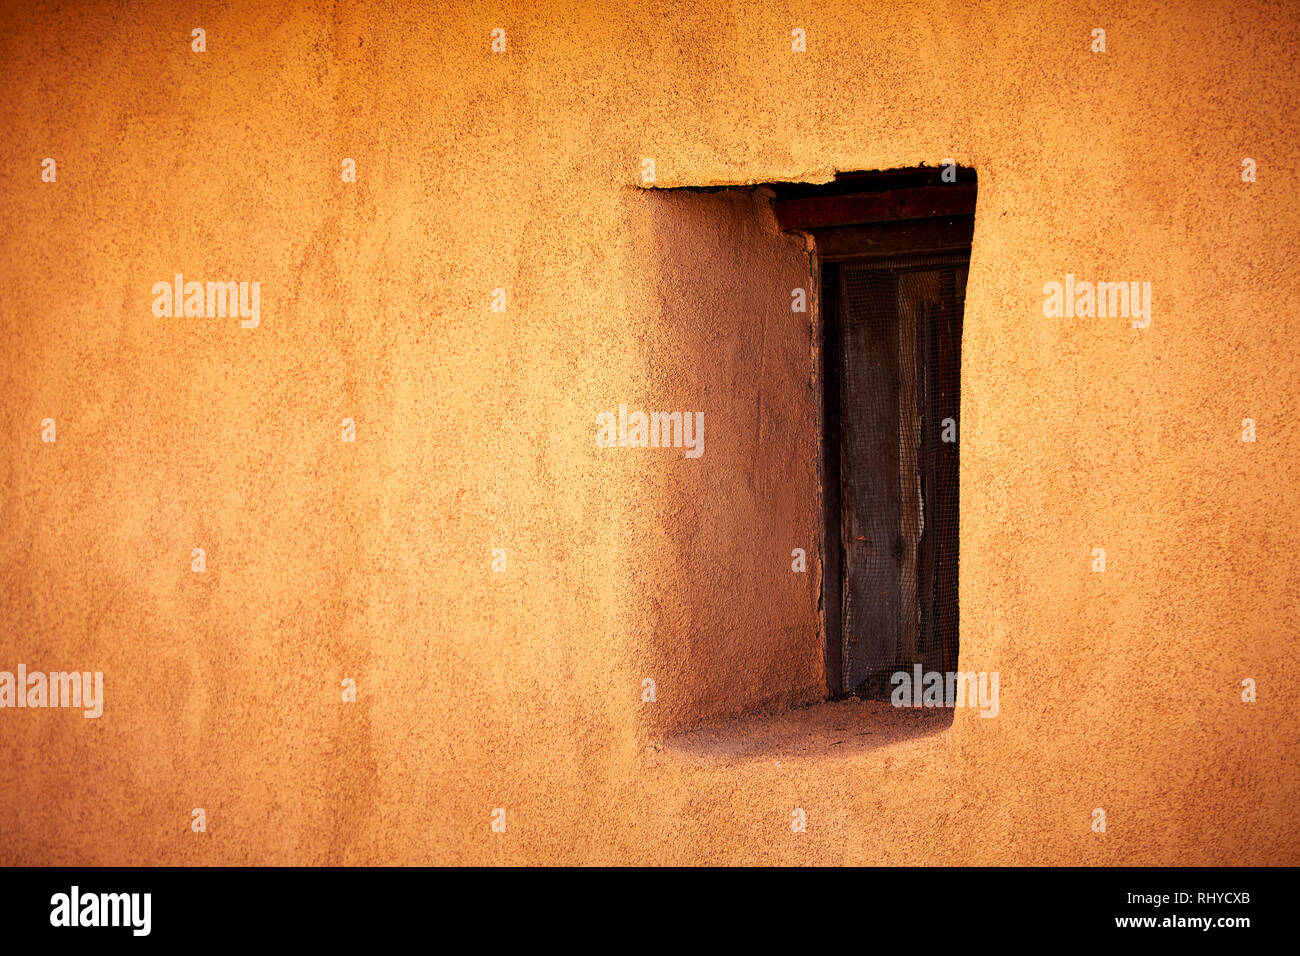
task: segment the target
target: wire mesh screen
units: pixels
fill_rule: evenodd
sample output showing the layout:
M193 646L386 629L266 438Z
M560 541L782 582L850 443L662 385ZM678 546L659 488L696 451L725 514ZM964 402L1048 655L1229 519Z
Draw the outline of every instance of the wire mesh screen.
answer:
M955 671L958 645L958 446L961 324L968 257L964 254L921 257L880 263L847 263L839 266L841 543L842 547L842 652L845 689L870 697L889 697L895 670Z

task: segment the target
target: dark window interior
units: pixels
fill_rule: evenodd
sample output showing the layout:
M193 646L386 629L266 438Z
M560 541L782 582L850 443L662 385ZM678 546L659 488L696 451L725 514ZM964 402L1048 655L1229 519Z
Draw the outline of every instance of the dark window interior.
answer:
M827 680L831 693L888 699L896 670L956 671L958 647L958 456L962 317L973 227L976 184L974 170L956 168L954 182L943 181L942 167L847 175L827 185L773 185L774 209L783 228L812 234L820 273L823 401L824 606L826 629Z

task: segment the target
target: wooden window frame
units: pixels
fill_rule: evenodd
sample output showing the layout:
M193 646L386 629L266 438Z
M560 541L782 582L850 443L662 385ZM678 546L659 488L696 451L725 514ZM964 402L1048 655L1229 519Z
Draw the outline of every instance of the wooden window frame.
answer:
M781 229L809 234L813 241L813 287L819 290L815 332L819 345L821 451L819 465L822 493L822 612L825 647L825 676L830 697L845 697L854 690L845 686L842 643L843 559L841 539L840 384L838 268L843 263L869 263L883 268L918 255L968 253L972 247L977 180L973 169L957 167L956 182L944 182L942 168L924 168L843 175L827 185L773 184L773 207Z

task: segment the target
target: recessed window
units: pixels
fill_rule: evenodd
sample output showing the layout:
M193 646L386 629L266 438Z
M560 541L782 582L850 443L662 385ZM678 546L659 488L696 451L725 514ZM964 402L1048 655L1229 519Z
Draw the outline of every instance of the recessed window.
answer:
M774 185L776 216L784 229L809 232L815 240L821 287L824 563L823 607L826 632L826 677L831 693L889 698L895 672L955 672L958 652L959 469L961 334L976 191L974 170L944 167L844 176L825 186Z

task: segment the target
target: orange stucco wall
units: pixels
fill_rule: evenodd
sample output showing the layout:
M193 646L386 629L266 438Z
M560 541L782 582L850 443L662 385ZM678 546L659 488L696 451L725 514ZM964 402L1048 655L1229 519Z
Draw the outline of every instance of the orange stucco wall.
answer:
M0 18L0 211L5 226L0 303L0 669L103 670L106 702L99 720L66 710L0 710L0 863L393 863L460 862L1297 863L1297 460L1296 72L1300 16L1286 4L711 3L671 4L341 5L9 4ZM778 233L758 195L641 189L646 156L661 187L826 179L834 171L959 162L979 170L979 197L962 348L961 667L1002 675L998 718L959 709L950 728L896 735L897 715L850 703L780 712L820 694L814 317L790 312L789 289L809 280L804 243ZM595 414L618 407L705 412L705 454L595 447ZM154 317L151 288L175 275L261 282L261 323ZM1042 286L1065 276L1153 283L1153 320L1044 318ZM660 738L741 713L760 716L684 748ZM808 574L790 572L793 547L809 549ZM1258 161L1259 182L1241 182L1242 158ZM790 52L792 28L807 30L808 52ZM342 678L357 679L357 703L340 701ZM808 832L791 832L791 808L806 809ZM1107 52L1088 50L1093 28L1107 29ZM57 182L41 182L42 158L57 159ZM1258 681L1258 702L1241 702L1242 679ZM495 27L507 30L507 52L489 52ZM191 52L192 28L206 29L207 52ZM341 419L356 420L356 443L340 441ZM1258 441L1241 442L1242 418L1256 420ZM356 159L357 182L341 182L342 159Z

